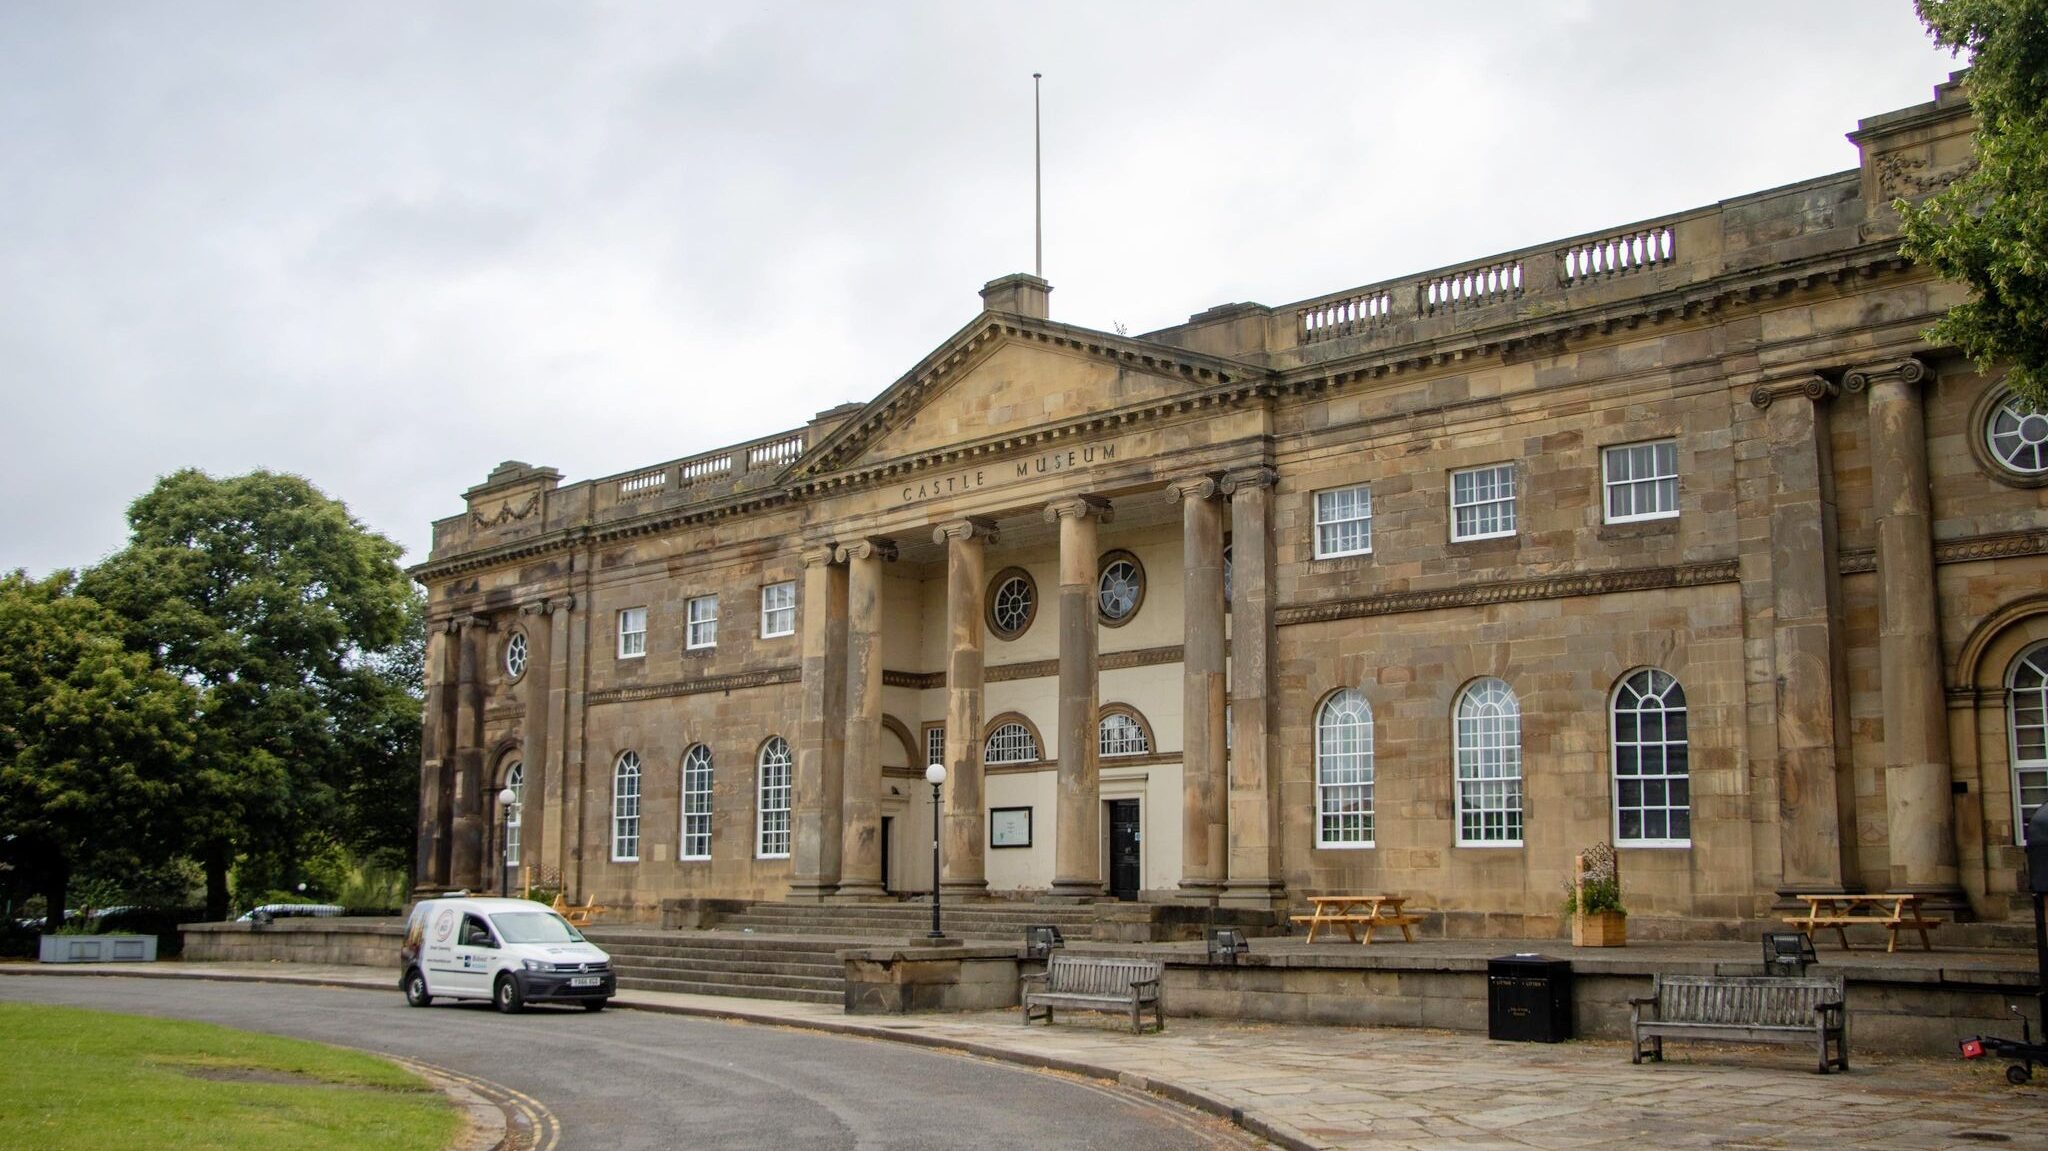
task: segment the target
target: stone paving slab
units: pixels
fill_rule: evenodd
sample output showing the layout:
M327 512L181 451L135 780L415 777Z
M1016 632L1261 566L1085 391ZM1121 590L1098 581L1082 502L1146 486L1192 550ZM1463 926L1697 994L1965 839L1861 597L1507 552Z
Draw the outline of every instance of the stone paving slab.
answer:
M1248 1129L1286 1147L1371 1148L1381 1151L1645 1151L1649 1149L1929 1151L1997 1146L2048 1150L2048 1086L2008 1087L1998 1062L1861 1056L1851 1049L1852 1071L1824 1076L1812 1073L1807 1049L1667 1041L1668 1063L1631 1065L1626 1043L1591 1041L1554 1045L1497 1043L1467 1034L1423 1030L1304 1026L1170 1018L1164 1034L1133 1036L1112 1017L1068 1012L1056 1026L1020 1027L1016 1012L848 1018L835 1006L633 991L617 998L619 1006L869 1035L1112 1079L1239 1120ZM373 987L397 993L392 974L378 969L285 964L158 964L55 969L0 964L0 974L109 974L279 981Z

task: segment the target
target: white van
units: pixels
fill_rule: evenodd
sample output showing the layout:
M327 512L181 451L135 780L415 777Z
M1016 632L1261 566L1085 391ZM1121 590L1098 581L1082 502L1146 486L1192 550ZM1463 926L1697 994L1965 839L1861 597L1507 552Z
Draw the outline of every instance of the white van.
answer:
M541 903L521 899L452 897L422 901L413 909L401 949L401 987L410 1006L427 1007L435 997L491 1000L501 1012L517 1013L529 1002L578 1002L589 1012L603 1009L615 992L616 982L608 954L590 943L558 913Z

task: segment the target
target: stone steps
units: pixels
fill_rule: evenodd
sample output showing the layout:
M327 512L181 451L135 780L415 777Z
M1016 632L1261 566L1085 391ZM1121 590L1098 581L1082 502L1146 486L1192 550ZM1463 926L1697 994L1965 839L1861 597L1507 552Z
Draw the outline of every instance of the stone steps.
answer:
M778 984L742 986L693 980L642 977L621 975L617 984L623 990L651 991L701 995L728 996L835 1005L843 1002L843 989L830 991L791 987Z

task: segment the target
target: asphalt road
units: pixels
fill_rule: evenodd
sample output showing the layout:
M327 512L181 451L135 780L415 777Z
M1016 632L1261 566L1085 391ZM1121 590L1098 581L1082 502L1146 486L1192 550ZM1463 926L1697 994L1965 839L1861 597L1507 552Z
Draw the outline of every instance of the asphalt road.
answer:
M1134 1151L1259 1147L1258 1143L1218 1121L1126 1089L874 1040L623 1010L534 1009L521 1016L501 1016L486 1005L405 1006L399 992L185 980L24 976L0 979L0 999L193 1019L403 1056L507 1086L541 1101L561 1123L561 1151L651 1151L681 1148L782 1150L786 1149L1097 1148Z

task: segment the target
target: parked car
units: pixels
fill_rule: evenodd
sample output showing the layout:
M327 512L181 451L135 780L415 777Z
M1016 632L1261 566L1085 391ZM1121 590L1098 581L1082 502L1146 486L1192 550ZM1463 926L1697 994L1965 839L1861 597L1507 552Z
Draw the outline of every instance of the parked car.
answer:
M529 1002L577 1002L590 1011L603 1010L616 990L615 976L608 954L587 941L565 918L546 905L524 899L452 897L419 902L412 913L400 951L400 986L409 1005L426 1008L435 997L491 1000L502 1013L518 1013Z
M239 916L237 922L268 922L278 918L301 917L329 917L342 915L346 909L340 905L315 904L273 903L259 906Z

